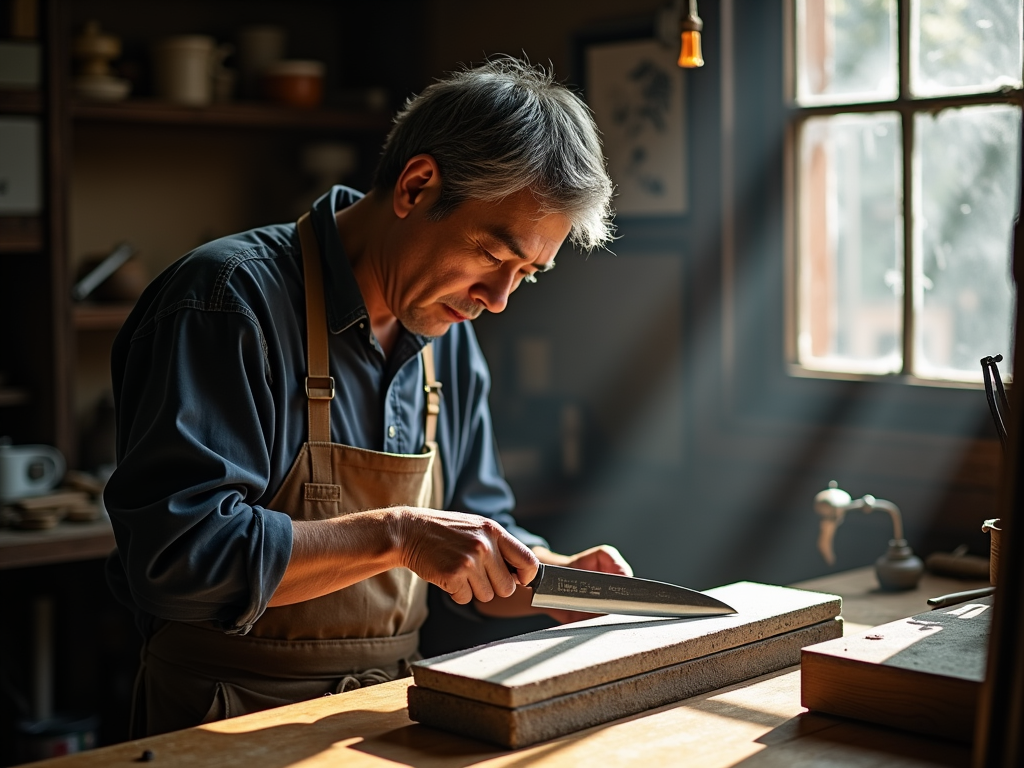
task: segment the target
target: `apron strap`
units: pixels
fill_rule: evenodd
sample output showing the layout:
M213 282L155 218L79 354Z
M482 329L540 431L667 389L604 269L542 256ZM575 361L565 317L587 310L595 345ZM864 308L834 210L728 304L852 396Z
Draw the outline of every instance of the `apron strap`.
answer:
M425 422L425 443L429 445L436 441L437 420L440 412L440 391L442 387L442 383L436 380L433 350L433 341L427 343L421 351L424 374L424 389L427 395Z
M329 350L320 251L309 213L305 213L297 222L303 261L307 333L307 374L305 385L308 402L308 436L312 468L312 482L316 484L329 484L333 482L329 446L331 439L330 404L335 392L335 382L329 371Z
M330 404L335 392L335 383L329 372L329 351L320 252L309 213L304 213L297 223L303 260L307 332L307 365L306 390L308 402L309 439L314 483L332 483L329 450L319 452L317 443L329 444L331 440ZM440 391L442 384L436 380L432 341L421 350L424 373L424 388L427 396L425 420L425 443L430 444L436 441L437 421L440 410Z

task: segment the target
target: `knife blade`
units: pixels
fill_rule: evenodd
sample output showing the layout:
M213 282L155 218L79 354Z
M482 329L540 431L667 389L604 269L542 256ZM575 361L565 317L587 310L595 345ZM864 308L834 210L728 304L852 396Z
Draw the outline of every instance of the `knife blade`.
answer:
M704 593L664 582L550 565L539 564L537 576L527 586L533 590L532 606L595 613L661 617L691 617L723 615L737 613L734 608Z

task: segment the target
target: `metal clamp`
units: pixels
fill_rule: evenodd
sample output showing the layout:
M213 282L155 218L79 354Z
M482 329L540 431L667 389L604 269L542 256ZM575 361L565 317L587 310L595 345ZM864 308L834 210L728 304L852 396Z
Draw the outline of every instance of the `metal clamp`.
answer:
M335 382L332 376L321 377L313 376L307 376L305 382L305 387L307 398L313 400L332 400L335 395Z

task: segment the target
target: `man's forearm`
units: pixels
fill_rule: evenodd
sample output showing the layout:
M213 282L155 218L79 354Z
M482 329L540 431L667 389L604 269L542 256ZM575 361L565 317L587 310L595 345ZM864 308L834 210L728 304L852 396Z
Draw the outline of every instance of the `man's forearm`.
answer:
M536 575L537 559L526 547L493 521L478 515L410 507L394 507L350 514L328 520L293 522L293 544L291 558L281 583L269 602L270 606L286 605L312 599L349 586L395 567L405 567L448 592L457 603L465 604L474 599L488 601L494 597L512 595L516 584L507 567L510 563L527 582Z
M312 599L352 585L399 565L399 544L396 534L395 510L383 509L355 513L327 520L293 522L293 543L290 561L280 584L269 602L270 607L286 605Z

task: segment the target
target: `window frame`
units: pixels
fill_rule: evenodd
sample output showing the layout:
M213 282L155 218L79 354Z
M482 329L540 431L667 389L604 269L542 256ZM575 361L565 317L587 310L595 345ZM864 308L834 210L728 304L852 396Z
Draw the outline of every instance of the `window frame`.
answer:
M786 118L783 165L784 249L784 352L787 374L799 378L897 382L910 385L958 389L981 389L982 381L928 378L913 374L916 353L914 300L915 278L914 208L916 204L914 178L915 116L924 113L936 114L942 110L969 106L1006 104L1015 105L1024 112L1024 88L1003 88L979 93L916 97L911 94L912 39L911 0L896 0L897 95L895 99L875 101L847 101L830 104L801 105L797 100L797 0L783 0L783 78ZM797 343L800 319L799 269L800 203L799 144L803 125L812 117L881 112L897 113L901 125L902 197L899 203L903 217L903 279L901 348L902 366L899 372L886 374L817 369L800 364Z

